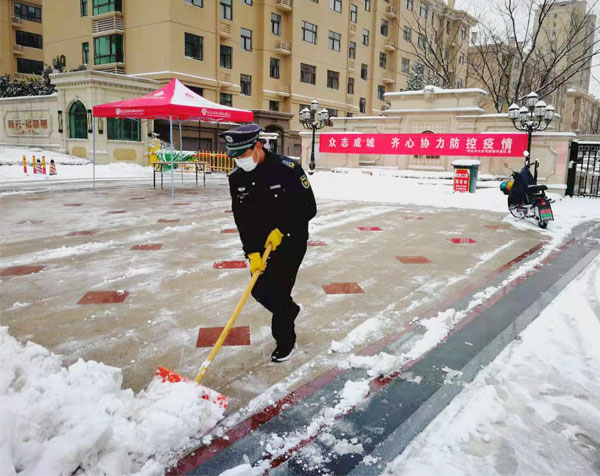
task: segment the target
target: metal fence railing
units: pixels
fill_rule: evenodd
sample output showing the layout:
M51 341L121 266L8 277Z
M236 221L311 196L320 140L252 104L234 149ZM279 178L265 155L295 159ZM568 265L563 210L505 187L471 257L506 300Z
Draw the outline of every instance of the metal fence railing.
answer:
M575 140L571 142L570 148L566 195L573 196L573 195L600 198L600 142L579 141Z

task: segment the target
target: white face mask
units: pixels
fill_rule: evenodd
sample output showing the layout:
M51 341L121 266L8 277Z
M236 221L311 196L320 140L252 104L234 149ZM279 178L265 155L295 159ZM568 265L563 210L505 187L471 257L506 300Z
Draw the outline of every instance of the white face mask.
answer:
M244 170L244 171L249 172L255 169L258 164L254 160L254 149L253 152L251 156L244 158L236 158L234 159L237 165Z

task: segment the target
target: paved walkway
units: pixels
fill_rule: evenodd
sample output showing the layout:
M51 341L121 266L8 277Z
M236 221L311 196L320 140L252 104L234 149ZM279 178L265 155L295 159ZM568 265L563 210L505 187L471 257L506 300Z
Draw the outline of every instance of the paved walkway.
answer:
M200 329L223 326L250 277L247 269L222 269L220 262L244 260L236 232L225 181L211 178L205 188L186 185L173 202L168 191L155 191L149 186L135 185L104 190L4 195L1 199L3 212L0 240L1 325L8 325L13 336L33 340L65 356L65 364L80 358L98 360L124 369L124 385L138 390L146 386L158 364L192 377L210 349L196 346ZM327 355L332 340L340 340L369 317L383 318L370 340L359 345L355 352L381 337L398 331L434 304L447 302L468 286L541 243L545 237L536 230L515 230L502 224L503 214L458 210L349 202L319 201L319 214L311 224L311 243L295 289L295 298L308 309L298 328L300 351L286 364L269 363L273 343L270 333L270 318L260 306L250 300L237 323L239 345L223 347L205 378L205 384L228 395L232 412L272 386L287 379L285 391L295 389L331 368ZM122 302L83 304L95 298ZM326 294L330 291L360 291L349 294ZM9 270L16 266L38 266L30 269ZM111 291L103 295L85 293Z

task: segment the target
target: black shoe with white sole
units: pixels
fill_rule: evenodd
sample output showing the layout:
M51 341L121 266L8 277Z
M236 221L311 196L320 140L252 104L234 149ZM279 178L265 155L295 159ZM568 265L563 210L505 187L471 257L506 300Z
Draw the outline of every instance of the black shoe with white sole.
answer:
M278 345L272 354L272 362L283 362L288 360L292 354L296 351L298 347L296 343L291 347L282 347Z

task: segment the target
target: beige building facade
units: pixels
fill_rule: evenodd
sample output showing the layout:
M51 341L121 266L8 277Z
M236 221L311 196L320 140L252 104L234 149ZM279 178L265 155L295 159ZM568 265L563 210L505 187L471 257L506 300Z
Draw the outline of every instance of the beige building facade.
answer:
M41 74L43 69L44 55L43 21L44 17L43 13L42 0L29 0L25 2L12 0L0 0L0 74L8 74L21 80L32 74Z
M583 135L596 135L600 134L600 101L593 96L578 88L570 88L566 90L566 103L563 120L566 130L573 131Z

